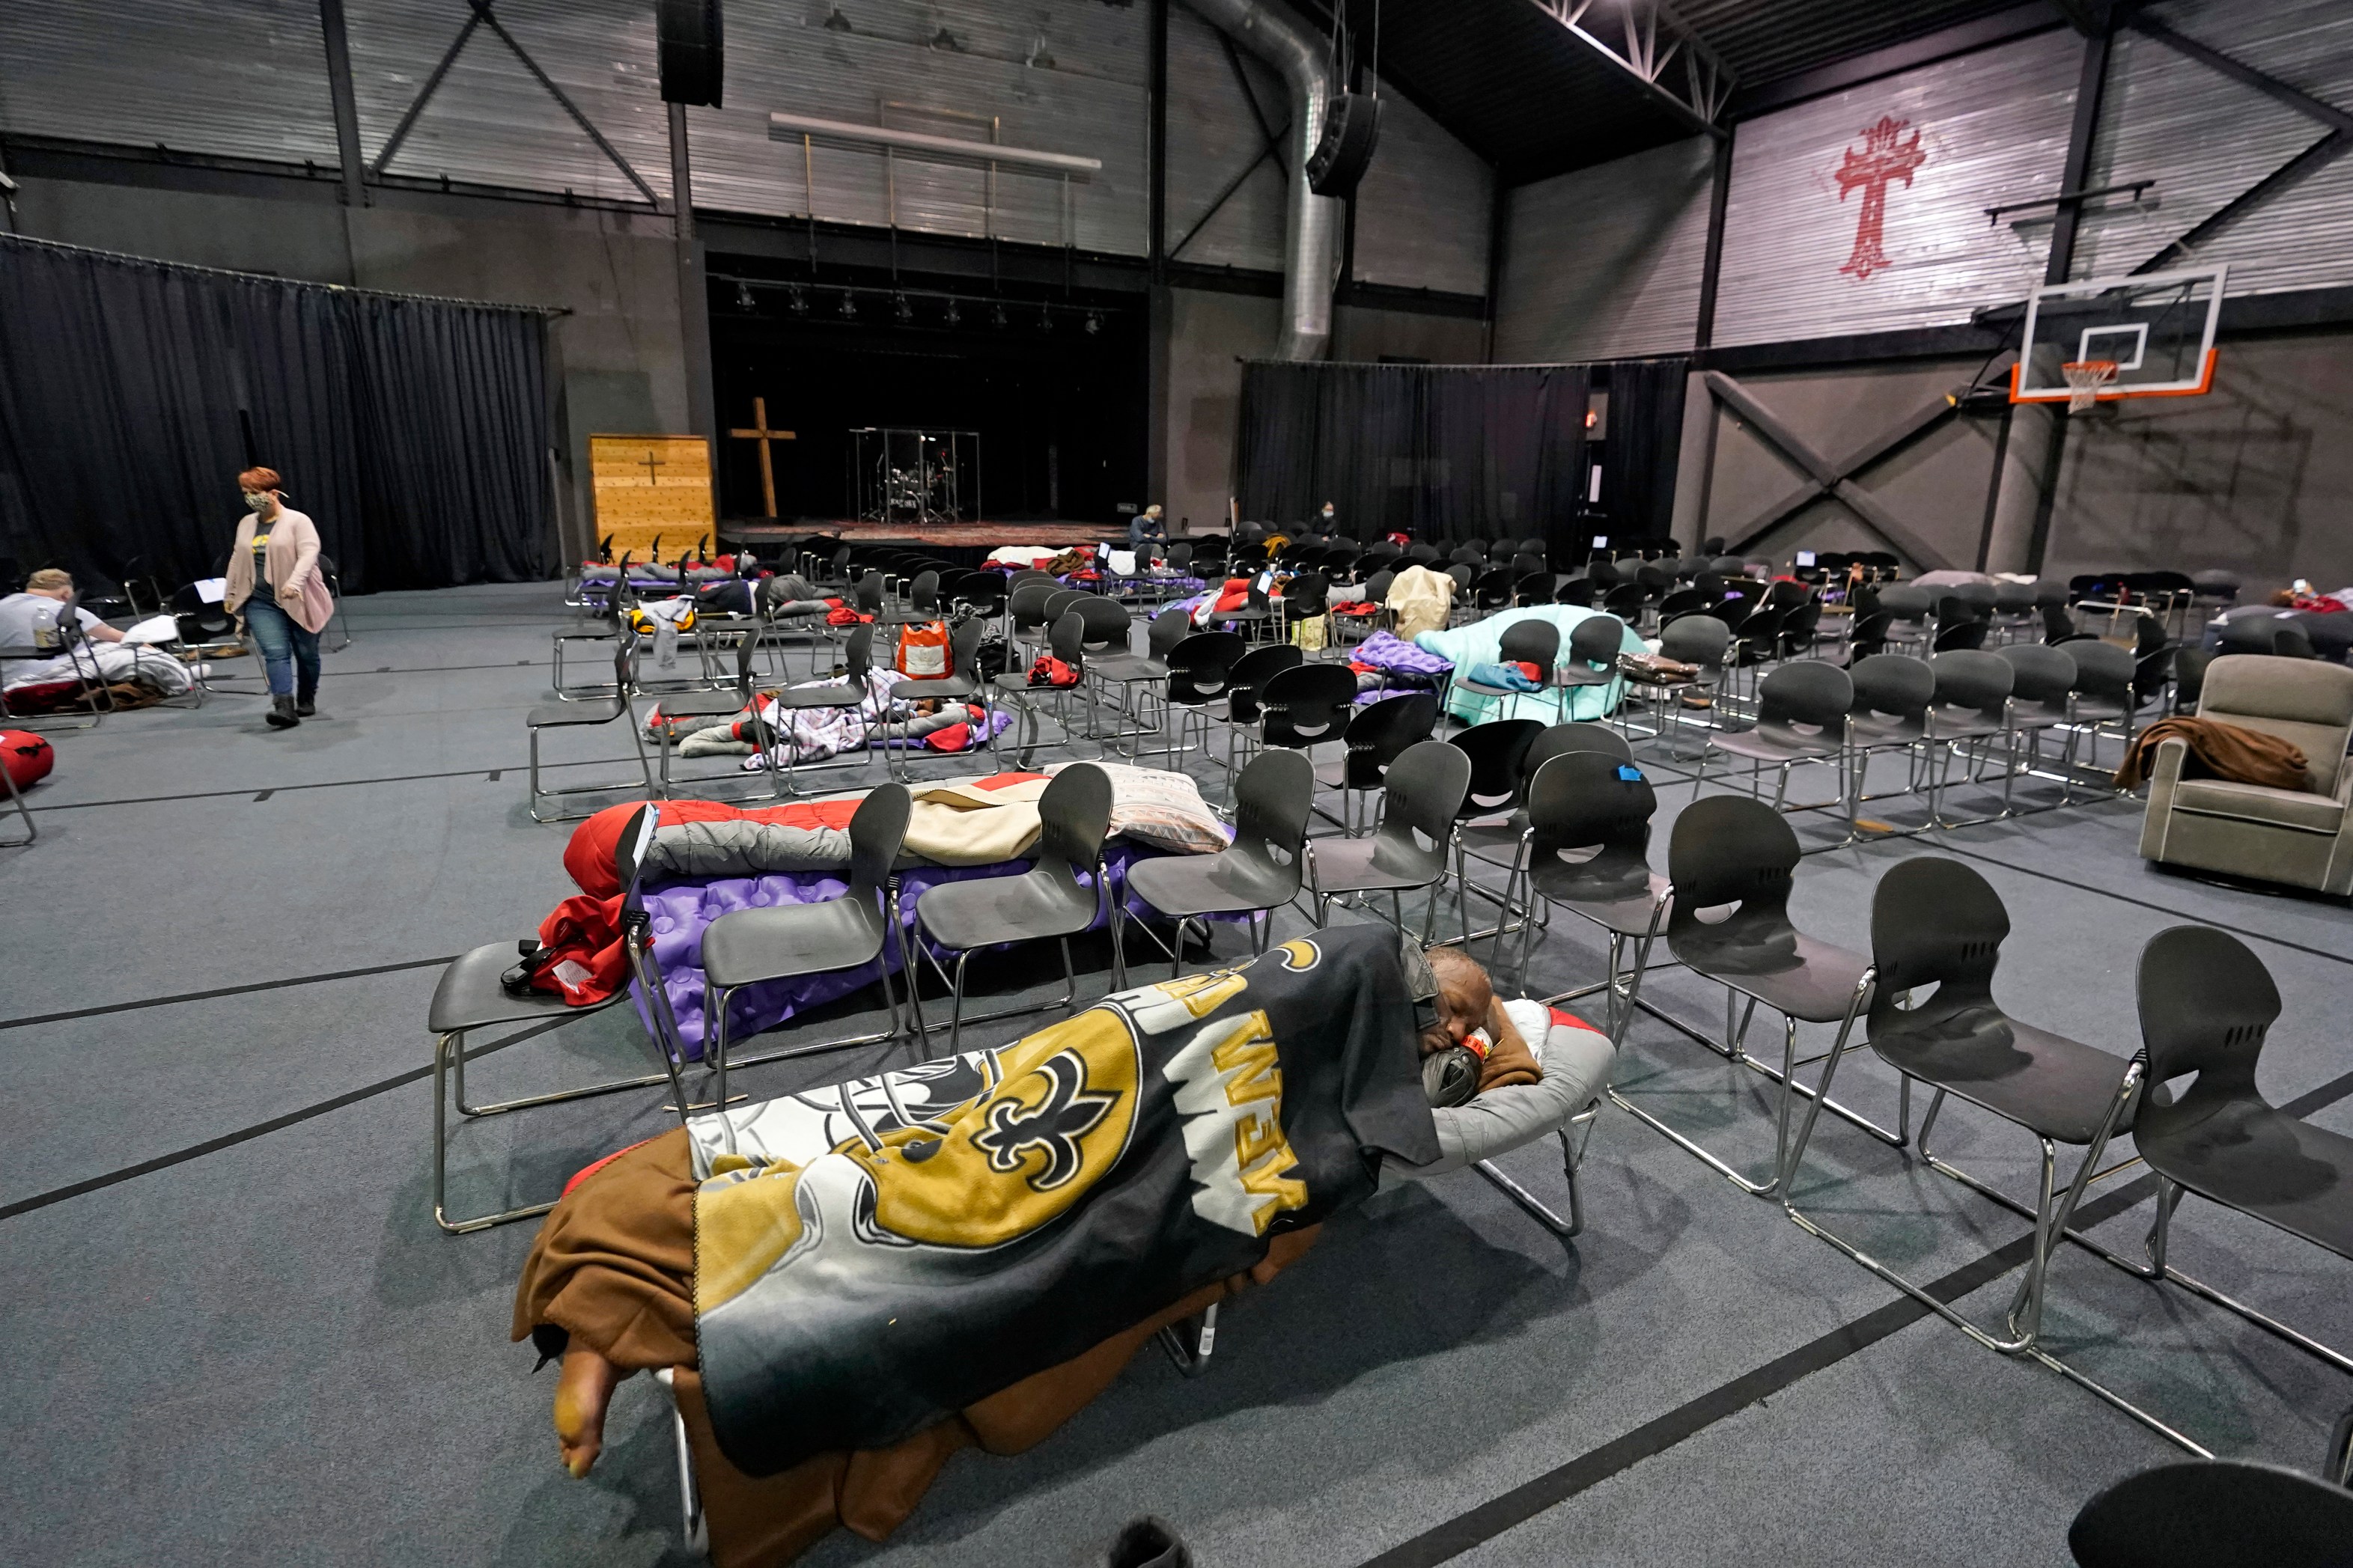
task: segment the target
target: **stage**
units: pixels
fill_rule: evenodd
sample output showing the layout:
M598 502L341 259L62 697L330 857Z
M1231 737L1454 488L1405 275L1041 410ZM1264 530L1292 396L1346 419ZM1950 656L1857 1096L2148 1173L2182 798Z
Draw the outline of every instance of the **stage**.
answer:
M722 540L754 546L821 534L858 545L918 545L937 549L976 550L983 554L1003 545L1053 547L1109 542L1124 545L1127 530L1125 519L1115 522L975 522L923 524L858 521L798 521L788 523L749 520L722 523L717 530Z

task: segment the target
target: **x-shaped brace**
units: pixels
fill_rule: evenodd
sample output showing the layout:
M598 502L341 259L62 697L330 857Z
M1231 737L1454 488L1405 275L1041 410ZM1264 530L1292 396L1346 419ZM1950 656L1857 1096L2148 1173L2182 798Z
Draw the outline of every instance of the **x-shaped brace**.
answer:
M1857 474L1955 413L1973 388L1968 386L1935 398L1836 460L1824 458L1746 388L1723 372L1707 371L1704 382L1715 401L1736 412L1807 477L1792 490L1759 508L1737 525L1724 529L1727 552L1741 553L1784 520L1825 495L1840 502L1891 547L1926 570L1946 565L1943 556L1855 481Z

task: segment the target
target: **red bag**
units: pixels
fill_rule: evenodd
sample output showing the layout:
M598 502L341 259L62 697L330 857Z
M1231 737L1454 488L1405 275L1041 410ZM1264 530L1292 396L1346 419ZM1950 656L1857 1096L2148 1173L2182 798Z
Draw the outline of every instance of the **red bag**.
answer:
M902 626L894 662L896 669L910 679L945 679L954 674L950 636L944 622L936 620Z
M1066 663L1049 655L1039 658L1029 669L1027 684L1033 688L1070 688L1079 684L1079 673Z
M29 731L0 729L0 765L19 791L24 790L47 775L54 767L55 754L50 743L40 735Z

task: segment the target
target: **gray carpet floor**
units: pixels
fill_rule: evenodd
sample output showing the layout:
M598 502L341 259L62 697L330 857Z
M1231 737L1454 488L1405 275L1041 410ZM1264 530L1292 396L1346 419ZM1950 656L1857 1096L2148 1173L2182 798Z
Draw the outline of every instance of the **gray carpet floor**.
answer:
M551 633L574 623L550 584L354 599L313 721L270 732L252 673L198 710L150 710L54 738L58 770L33 793L42 839L0 858L0 1504L12 1563L614 1564L684 1563L669 1426L659 1389L625 1384L594 1476L575 1483L557 1469L547 1413L553 1378L508 1339L512 1286L531 1226L448 1238L430 1223L427 1005L443 961L471 945L525 935L570 887L559 863L566 832L527 816L522 713L548 696ZM2073 1511L2097 1489L2177 1450L2057 1373L1983 1350L1614 1107L1597 1122L1585 1167L1588 1231L1564 1246L1472 1173L1390 1191L1336 1220L1301 1265L1228 1310L1210 1368L1191 1380L1150 1352L1064 1430L1018 1458L962 1454L891 1542L832 1536L806 1563L1089 1564L1136 1513L1173 1520L1204 1564L1806 1563L2061 1563ZM2188 920L2240 932L2270 966L2286 1003L2260 1075L2266 1094L2353 1132L2353 921L2343 904L2228 889L2152 870L2135 857L2136 804L2111 801L1810 855L1792 910L1810 932L1864 947L1873 881L1904 857L1951 854L1985 872L2011 911L1999 990L2015 1014L2124 1054L2135 1048L2134 966L2149 935ZM2052 1348L2218 1451L2314 1468L2353 1383L2207 1304L2064 1248L2053 1267ZM1982 1319L1998 1319L2016 1282L2026 1222L1826 1117L1798 1193L1800 1206ZM459 1132L452 1200L469 1205L546 1196L579 1164L668 1124L650 1092L498 1119ZM2178 1263L2335 1344L2353 1346L2353 1275L2341 1261L2193 1199L2175 1223ZM1768 1086L1647 1016L1635 1024L1616 1075L1621 1089L1755 1173L1771 1156ZM483 1094L551 1088L650 1062L635 1021L618 1009L483 1059ZM1943 1152L2016 1194L2031 1192L2036 1150L2023 1133L1965 1108L1947 1108ZM1536 942L1526 987L1541 995L1599 977L1601 944L1562 917ZM2152 1208L2137 1168L2094 1188L2096 1235L2135 1249ZM605 778L635 767L619 727L554 740L554 778ZM748 1072L755 1094L831 1080L889 1058L877 1047ZM1645 994L1701 1027L1721 1027L1721 991L1664 969ZM1841 1099L1893 1117L1894 1078L1864 1055L1841 1068ZM1562 1198L1558 1162L1532 1148L1505 1164L1540 1195ZM874 1016L871 994L787 1029L849 1033ZM1655 864L1691 784L1662 764ZM1012 963L997 988L1042 997L1060 975ZM811 790L870 782L880 773L811 774ZM1092 951L1084 994L1105 986L1104 953Z

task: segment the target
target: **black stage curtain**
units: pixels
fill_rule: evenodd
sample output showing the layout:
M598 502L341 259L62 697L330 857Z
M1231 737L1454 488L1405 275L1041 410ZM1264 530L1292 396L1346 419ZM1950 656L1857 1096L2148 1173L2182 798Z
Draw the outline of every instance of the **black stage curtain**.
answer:
M1665 537L1671 533L1689 365L1687 357L1612 363L1607 366L1609 402L1607 448L1602 497L1612 535Z
M1368 537L1393 529L1432 542L1544 535L1556 546L1556 559L1569 559L1582 473L1589 378L1587 366L1486 367L1252 362L1245 369L1237 452L1236 492L1244 520L1293 527L1332 500L1345 529Z
M0 236L0 550L26 570L63 564L85 591L134 574L174 585L216 573L244 510L234 476L253 462L280 470L289 505L313 517L346 593L552 576L555 556L548 465L551 435L545 320L536 311L412 299L177 267Z

